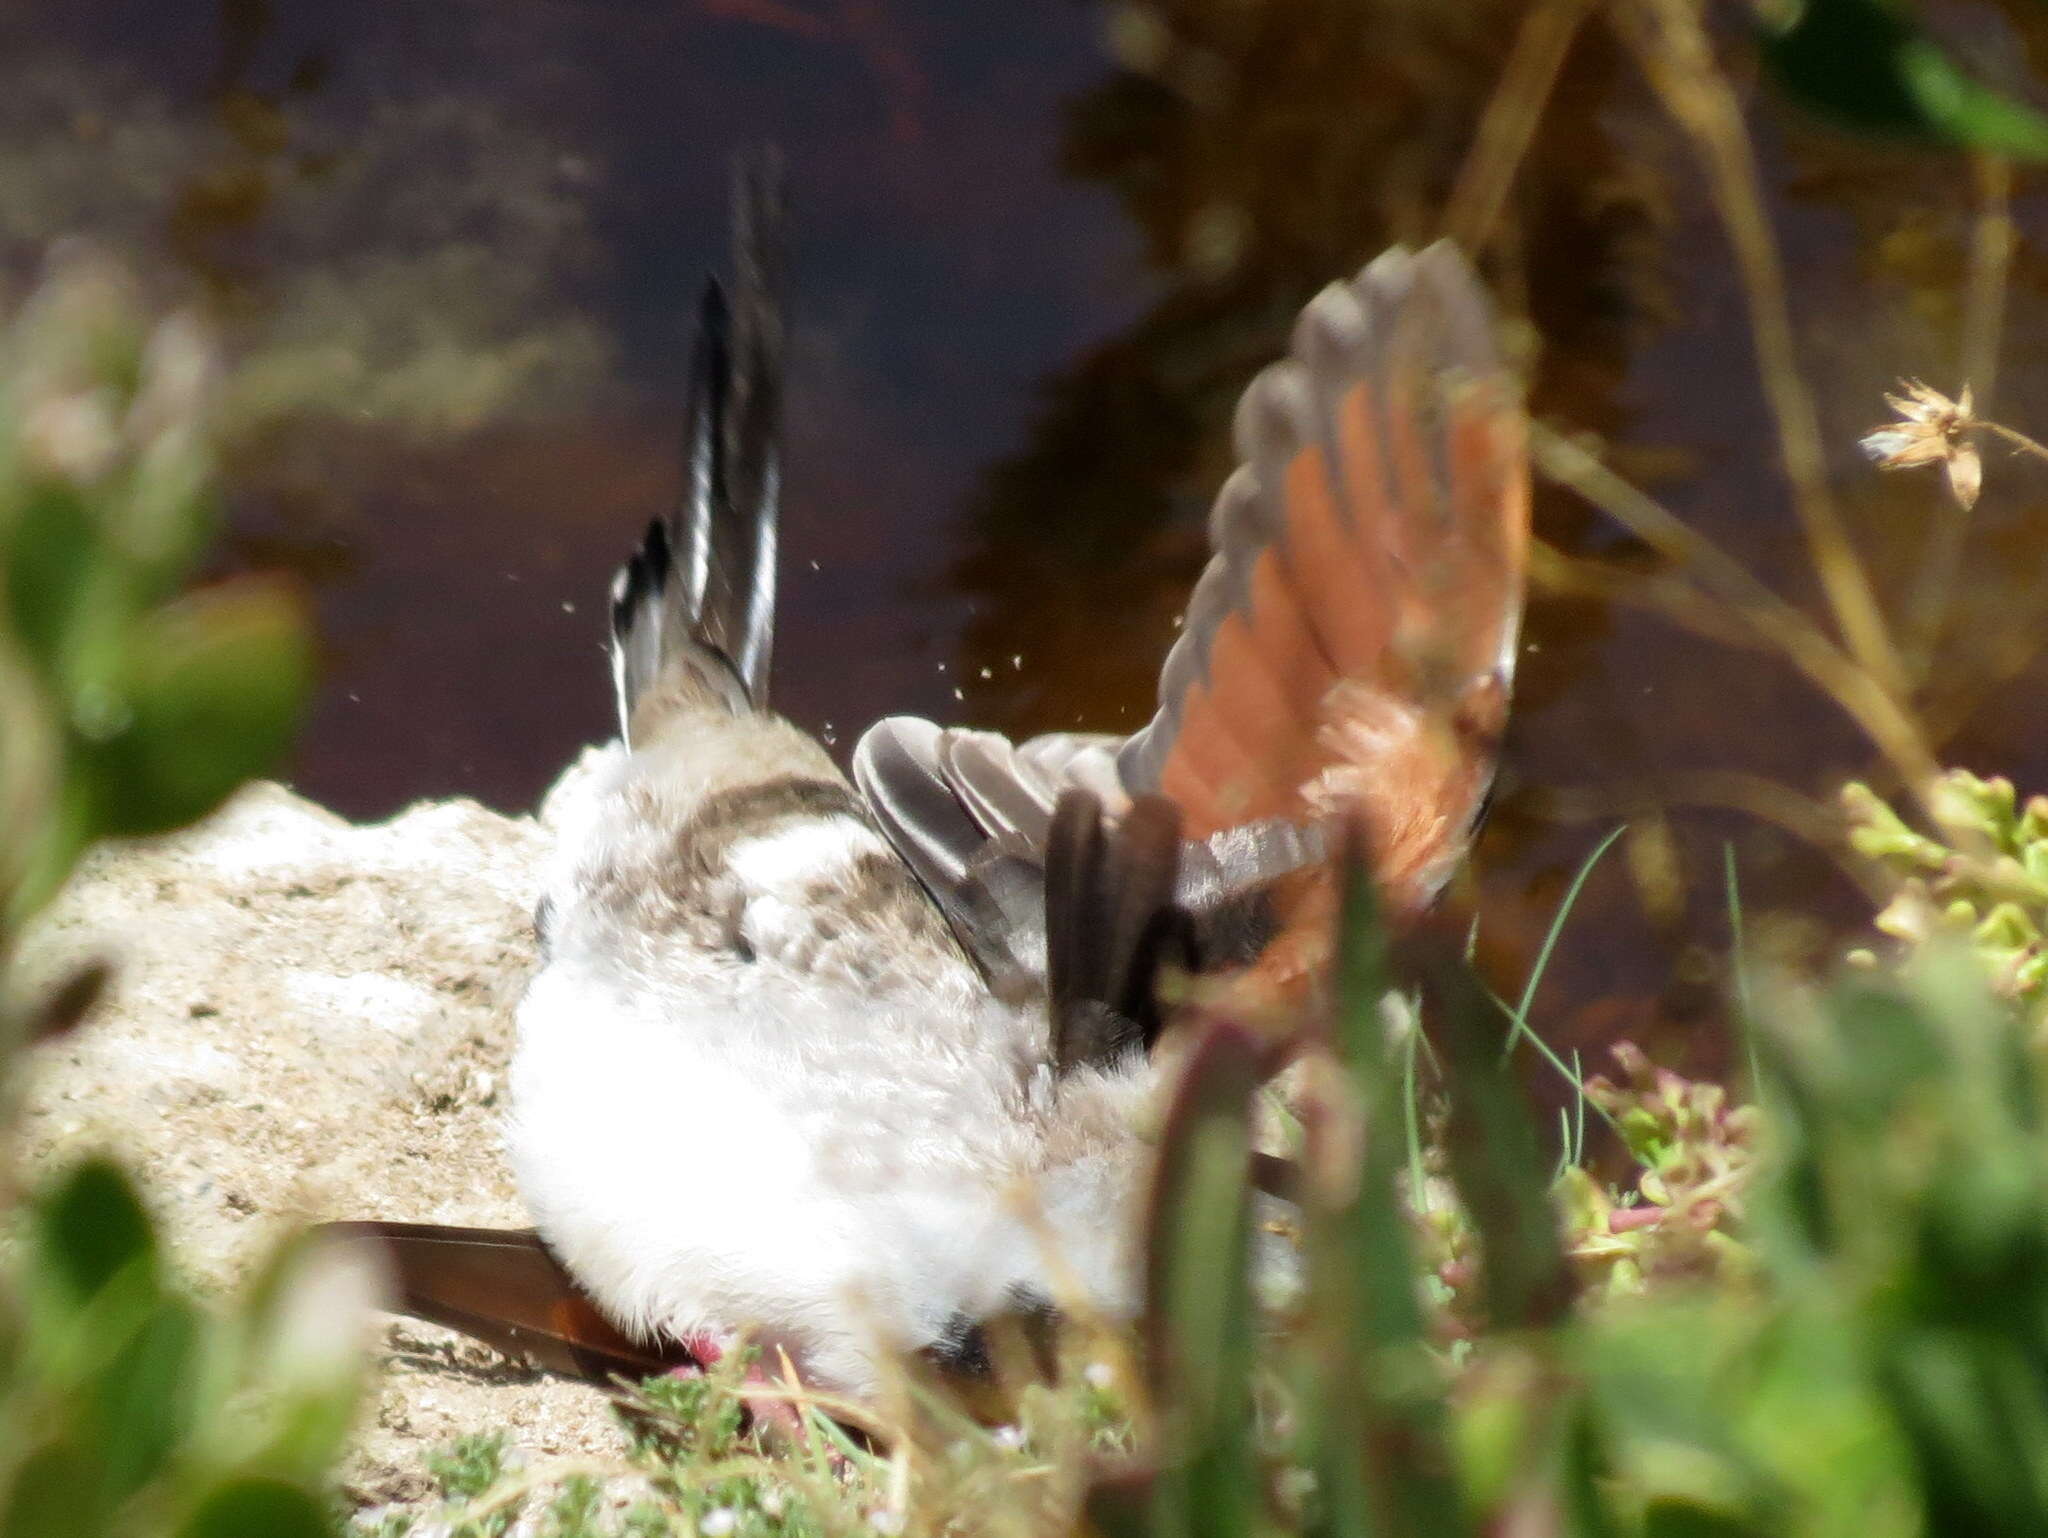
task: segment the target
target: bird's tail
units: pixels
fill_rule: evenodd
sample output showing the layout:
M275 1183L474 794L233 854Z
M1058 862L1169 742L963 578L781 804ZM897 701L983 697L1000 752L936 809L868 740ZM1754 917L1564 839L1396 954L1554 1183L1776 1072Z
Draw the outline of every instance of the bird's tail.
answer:
M648 735L679 706L713 699L738 712L766 704L774 624L784 325L780 304L782 173L779 156L766 148L740 159L734 169L732 297L712 278L701 300L684 437L685 473L682 492L670 514L651 523L642 545L614 579L612 652L622 734L629 743Z
M1162 976L1174 968L1193 973L1200 960L1194 918L1175 900L1181 848L1179 808L1163 797L1140 796L1113 825L1105 818L1101 800L1090 791L1066 790L1055 807L1046 843L1044 912L1048 993L1055 1067L1062 1072L1082 1064L1110 1067L1127 1052L1149 1048L1163 1027Z

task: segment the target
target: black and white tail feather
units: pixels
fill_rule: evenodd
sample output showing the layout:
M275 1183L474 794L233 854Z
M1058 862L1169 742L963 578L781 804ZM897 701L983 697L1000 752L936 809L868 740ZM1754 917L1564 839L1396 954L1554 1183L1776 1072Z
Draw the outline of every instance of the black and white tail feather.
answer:
M731 301L716 278L708 280L700 303L684 436L684 485L671 514L650 524L641 547L615 578L612 599L613 665L622 736L632 746L634 712L674 657L688 659L698 680L736 711L766 707L775 617L784 326L782 307L782 171L778 155L766 149L737 163L734 181L733 240L734 291Z

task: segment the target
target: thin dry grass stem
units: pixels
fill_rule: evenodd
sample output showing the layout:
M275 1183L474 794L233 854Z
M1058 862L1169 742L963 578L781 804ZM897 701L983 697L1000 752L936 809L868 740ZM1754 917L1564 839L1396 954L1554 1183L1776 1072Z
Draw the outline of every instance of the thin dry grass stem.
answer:
M2017 430L1996 421L1980 420L1977 425L1980 430L1989 432L2003 439L2016 448L2034 457L2048 461L2048 446Z
M1541 0L1524 17L1502 76L1477 126L1472 145L1450 197L1444 218L1444 231L1468 252L1480 250L1492 235L1516 175L1527 154L1566 57L1591 8L1592 0Z
M1989 410L1997 384L2007 289L2017 236L2011 213L2012 169L2008 158L1980 151L1971 158L1976 205L1959 348L1961 379L1967 383L1980 407ZM1906 660L1916 682L1924 683L1931 672L1944 629L1972 522L1969 509L1959 509L1956 515L1929 521L1927 544L1906 613Z
M1697 770L1672 776L1657 785L1657 806L1738 812L1777 828L1822 853L1861 888L1873 890L1869 871L1845 853L1840 810L1834 803L1821 801L1764 776L1733 770ZM1607 822L1619 817L1634 818L1645 810L1642 790L1587 786L1560 788L1546 794L1543 808L1548 815L1574 822Z
M1065 1249L1046 1212L1035 1187L1020 1181L1004 1196L1014 1213L1026 1226L1047 1272L1047 1280L1055 1304L1061 1311L1074 1310L1073 1317L1087 1319L1093 1325L1095 1318L1086 1301L1086 1289L1066 1256Z
M1717 545L1610 468L1580 442L1538 421L1529 424L1531 453L1540 471L1597 507L1678 568L1692 576L1758 629L1757 615L1770 614L1772 627L1803 632L1802 648L1826 648L1841 657L1833 642L1805 615L1781 598Z
M1961 335L1961 378L1970 382L1981 409L1989 409L1995 398L2008 283L2018 234L2011 215L2012 163L2004 156L1981 152L1972 157L1973 183L1977 208L1973 224L1966 304Z
M1055 1306L1067 1325L1062 1332L1063 1341L1087 1341L1090 1354L1098 1358L1108 1356L1111 1369L1125 1384L1136 1385L1142 1382L1134 1340L1127 1333L1112 1329L1092 1305L1077 1273L1074 1271L1034 1189L1019 1188L1013 1195L1016 1211L1029 1228L1044 1263ZM1134 1419L1145 1420L1150 1409L1135 1395L1133 1401Z
M759 1400L788 1402L802 1411L813 1409L843 1424L854 1426L865 1434L887 1441L900 1432L900 1428L869 1405L857 1400L821 1393L796 1381L781 1383L726 1383L714 1381L710 1386L716 1391L744 1401Z
M1554 594L1588 597L1654 612L1681 628L1724 645L1756 649L1769 649L1752 627L1731 616L1728 607L1705 594L1679 573L1637 571L1594 559L1572 555L1539 538L1530 542L1528 572L1532 584Z
M1737 97L1716 61L1695 0L1616 0L1610 11L1668 111L1693 139L1742 276L1761 380L1777 423L1781 456L1810 555L1835 623L1862 669L1891 697L1905 694L1905 676L1869 579L1833 498L1817 410L1799 369L1782 260L1764 204L1754 151Z
M1932 784L1939 768L1918 726L1897 698L1844 652L1803 613L1772 591L1718 546L1611 470L1578 444L1540 423L1531 423L1530 446L1539 469L1601 509L1698 581L1764 642L1780 652L1854 719L1917 796Z
M888 1464L889 1471L885 1504L887 1511L902 1514L908 1510L911 1485L911 1460L915 1439L905 1439L894 1445Z
M800 1426L809 1427L826 1414L819 1406L817 1397L804 1382L788 1352L778 1343L776 1352L783 1385L790 1393L789 1403L793 1406ZM815 1451L814 1447L805 1450Z

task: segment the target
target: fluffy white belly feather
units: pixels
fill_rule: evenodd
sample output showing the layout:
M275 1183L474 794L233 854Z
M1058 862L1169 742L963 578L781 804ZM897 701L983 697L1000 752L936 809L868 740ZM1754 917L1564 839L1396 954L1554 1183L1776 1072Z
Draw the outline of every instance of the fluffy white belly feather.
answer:
M633 1333L683 1339L704 1331L720 1337L743 1321L836 1379L867 1376L859 1332L849 1328L867 1267L858 1224L819 1177L817 1154L758 1083L703 1042L729 1020L648 1019L615 1000L591 995L552 969L536 979L520 1011L520 1048L511 1072L514 1112L507 1135L515 1169L537 1227L607 1312Z
M932 1344L960 1317L998 1310L1013 1279L1038 1272L1032 1227L984 1162L945 1158L940 1140L887 1179L853 1168L833 1129L857 1138L874 1132L804 1105L795 1064L757 1061L735 1046L785 1021L755 1018L764 1000L730 994L652 1017L560 966L537 975L520 1010L507 1143L535 1225L605 1310L633 1333L683 1339L704 1331L719 1340L744 1327L763 1345L785 1349L808 1377L857 1394L874 1388L876 1357ZM876 1122L903 1110L877 1085Z

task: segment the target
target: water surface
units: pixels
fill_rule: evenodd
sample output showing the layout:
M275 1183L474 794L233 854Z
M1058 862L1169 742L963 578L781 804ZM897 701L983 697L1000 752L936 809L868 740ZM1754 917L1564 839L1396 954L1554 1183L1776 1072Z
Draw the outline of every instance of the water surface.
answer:
M273 356L304 409L237 455L229 561L298 571L318 601L328 678L291 773L300 790L357 817L452 793L520 809L607 723L602 596L611 567L673 491L689 303L724 244L724 170L734 147L772 137L791 166L796 336L776 693L786 711L841 744L875 715L902 710L1015 730L1136 726L1202 548L1205 502L1229 467L1228 407L1310 293L1394 240L1432 237L1522 10L1501 0L1427 9L1385 0L1170 0L1156 7L943 0L228 0L214 7L92 0L0 26L0 252L18 273L49 234L85 228L130 251L167 295L200 294L244 347ZM1537 594L1501 793L1480 854L1485 933L1511 964L1532 954L1567 878L1604 829L1626 818L1633 832L1592 884L1543 1001L1545 1031L1568 1044L1633 1032L1705 1067L1717 1058L1724 850L1735 851L1748 906L1853 925L1862 901L1830 856L1779 824L1874 762L1860 734L1779 660L1688 634L1632 604ZM1532 364L1532 405L1561 428L1602 435L1616 463L1802 604L1817 605L1752 358L1742 290L1689 152L1611 37L1587 31L1485 259ZM1956 383L1973 186L1956 159L1853 142L1797 119L1740 69L1840 496L1908 646L1929 654L1926 698L1952 760L2048 788L2048 734L2039 729L2044 481L1997 455L1954 581L1940 580L1948 511L1930 478L1879 478L1853 450L1898 375ZM2048 427L2042 204L2025 179L1994 410L2035 432ZM1620 530L1563 492L1542 493L1537 530L1563 551L1656 569ZM1962 16L1983 67L2017 72L2048 22L2023 7Z

